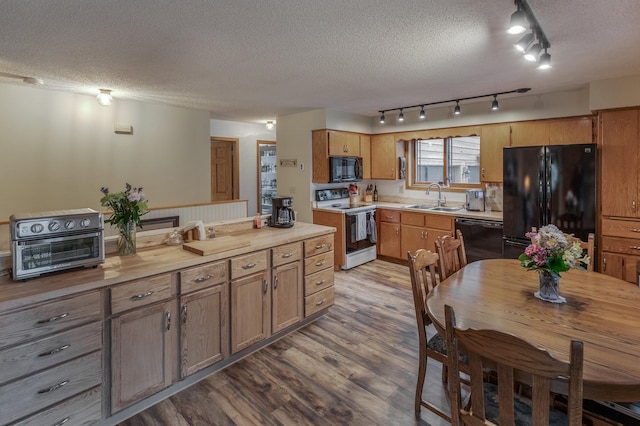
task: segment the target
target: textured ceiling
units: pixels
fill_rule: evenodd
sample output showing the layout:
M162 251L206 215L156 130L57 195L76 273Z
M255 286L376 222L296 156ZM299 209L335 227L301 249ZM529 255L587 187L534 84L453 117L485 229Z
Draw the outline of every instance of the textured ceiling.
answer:
M281 115L321 108L375 116L378 110L529 87L533 94L582 87L592 80L640 74L640 3L636 0L529 0L530 5L550 41L553 69L543 72L524 60L511 46L520 37L507 35L505 29L515 7L512 0L179 0L0 0L0 83L26 84L8 74L36 77L43 80L45 89L97 94L98 88L112 88L114 98L166 103L210 111L213 118L262 123Z

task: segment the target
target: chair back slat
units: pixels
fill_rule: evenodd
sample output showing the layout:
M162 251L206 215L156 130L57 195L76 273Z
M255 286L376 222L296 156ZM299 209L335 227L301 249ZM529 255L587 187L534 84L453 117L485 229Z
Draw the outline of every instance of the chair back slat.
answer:
M424 338L426 339L425 327L432 322L426 313L426 296L437 284L436 272L435 268L438 261L438 254L423 249L419 249L414 256L411 252L407 252L408 258L414 303L420 336L422 340L422 334L425 333Z
M461 231L457 229L456 234L457 238L447 235L438 237L435 242L436 250L440 259L439 264L439 272L440 280L444 280L449 276L463 267L467 265L467 260L463 237Z
M571 341L570 360L566 362L558 359L544 349L536 347L516 336L494 330L463 330L456 327L455 314L452 307L447 305L445 309L447 350L449 354L458 353L458 348L463 348L470 360L469 365L471 381L471 413L461 409L461 396L459 374L459 357L448 356L451 393L452 424L492 424L486 418L483 378L483 368L490 366L498 371L498 397L499 413L498 417L500 424L514 424L514 378L520 379L526 373L531 376L532 394L532 425L549 425L549 415L551 380L569 380L568 415L570 426L580 425L582 421L582 400L583 344L579 341Z

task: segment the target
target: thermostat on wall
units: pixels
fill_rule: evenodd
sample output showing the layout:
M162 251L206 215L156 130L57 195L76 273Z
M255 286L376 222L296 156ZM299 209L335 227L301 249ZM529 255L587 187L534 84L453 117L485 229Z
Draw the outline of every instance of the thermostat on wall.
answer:
M125 124L115 124L115 133L118 134L133 134L133 129L131 125Z

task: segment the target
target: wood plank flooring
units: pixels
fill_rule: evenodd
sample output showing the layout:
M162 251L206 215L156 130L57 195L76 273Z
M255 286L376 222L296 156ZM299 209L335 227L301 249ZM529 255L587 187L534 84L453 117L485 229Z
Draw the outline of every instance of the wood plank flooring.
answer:
M335 272L335 304L326 316L122 423L121 426L182 425L443 425L449 424L424 408L419 419L414 416L413 404L418 362L418 342L408 267L377 260L348 271ZM448 402L444 394L439 363L429 360L424 397L448 410Z

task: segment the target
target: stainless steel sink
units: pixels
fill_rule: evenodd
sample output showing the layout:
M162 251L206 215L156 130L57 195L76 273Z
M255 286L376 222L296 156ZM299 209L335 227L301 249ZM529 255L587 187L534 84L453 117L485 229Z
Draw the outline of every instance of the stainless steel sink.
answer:
M412 209L416 209L434 211L454 212L462 209L460 208L462 207L452 207L436 206L419 204L417 205L411 205L405 206L405 208Z

